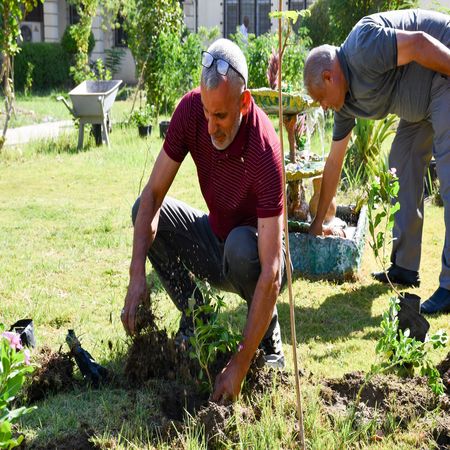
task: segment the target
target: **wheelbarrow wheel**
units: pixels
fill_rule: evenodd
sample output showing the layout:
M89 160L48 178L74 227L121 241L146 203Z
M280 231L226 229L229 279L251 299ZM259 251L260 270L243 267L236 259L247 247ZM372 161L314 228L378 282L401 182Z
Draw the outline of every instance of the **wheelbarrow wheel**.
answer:
M95 140L95 144L98 146L102 145L102 125L100 124L94 124L93 123L91 132ZM107 123L108 133L109 135L112 131L112 125L108 114L107 119Z
M98 146L102 145L102 135L101 124L93 124L92 126L92 130L91 132L95 140L95 144Z

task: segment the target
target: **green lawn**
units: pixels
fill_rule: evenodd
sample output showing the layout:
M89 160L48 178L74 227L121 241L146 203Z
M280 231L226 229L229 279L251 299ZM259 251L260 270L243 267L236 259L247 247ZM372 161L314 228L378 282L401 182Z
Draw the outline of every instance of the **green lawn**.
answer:
M76 153L76 133L52 143L42 142L16 148L6 148L0 156L0 321L8 325L20 318L29 317L34 319L38 348L49 345L55 352L63 345L67 329L72 328L96 359L113 370L122 371L123 356L129 343L122 328L119 316L127 286L132 237L130 209L148 175L162 143L156 136L148 140L138 139L136 130L115 128L111 136L112 147L91 147ZM389 291L371 279L370 272L378 268L366 247L358 282L341 284L296 278L293 286L300 365L311 377L302 381L308 449L338 448L340 430L322 414L319 404L316 382L323 377L340 376L349 371L368 370L374 361L381 316L388 303ZM171 444L162 444L153 431L152 415L156 407L153 384L131 393L127 387L105 387L99 390L83 388L51 397L38 404L38 409L24 418L20 427L29 441L33 440L44 448L59 437L87 427L92 431L101 448L203 448L194 437L196 431L193 425ZM240 443L232 448L294 448L292 429L295 406L294 385L278 389L254 400L261 403L261 420L240 425ZM409 290L424 298L430 295L438 285L440 258L444 235L443 210L427 204L421 271L422 283L420 289ZM420 424L414 423L405 429L400 428L381 443L360 443L363 448L430 448L429 436L421 431ZM192 160L186 160L169 194L200 208L204 208ZM151 297L162 323L171 333L177 329L178 315L164 291L158 289ZM292 372L289 319L289 302L286 290L278 300L288 370ZM227 306L224 316L236 328L243 326L246 310L243 301L233 295L225 295ZM432 331L448 327L448 316L443 315L430 319ZM447 353L443 350L433 356L437 363Z
M9 128L12 128L46 122L51 122L63 120L71 120L72 116L62 101L55 100L58 96L62 95L66 96L67 92L56 92L50 95L40 96L35 95L29 96L18 95L15 102L15 114L13 114L9 123ZM113 105L110 116L114 122L121 122L127 120L130 114L133 101L133 96L125 100L116 100ZM4 108L0 108L0 128L2 129L5 121ZM0 95L0 101L3 106L4 100ZM137 100L136 107L139 107L139 100ZM70 98L68 98L69 105L71 105Z

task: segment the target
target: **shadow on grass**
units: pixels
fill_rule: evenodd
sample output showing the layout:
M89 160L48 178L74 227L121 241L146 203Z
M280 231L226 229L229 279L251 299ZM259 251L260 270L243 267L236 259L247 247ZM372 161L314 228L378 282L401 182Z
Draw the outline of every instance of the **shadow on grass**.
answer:
M307 343L319 337L322 342L331 342L348 336L352 333L363 330L367 327L378 327L381 321L381 316L372 316L372 301L389 291L388 287L377 283L366 286L362 286L349 293L341 293L327 297L317 308L301 306L301 301L296 300L295 310L297 341L301 343ZM289 303L279 303L278 308L279 318L282 329L282 334L287 341L291 339ZM373 339L373 330L368 330L368 334L362 337L366 339Z
M318 307L302 306L301 299L295 298L295 310L297 343L308 343L319 338L323 342L332 342L347 337L352 333L371 328L361 338L371 340L380 337L377 331L373 329L378 327L381 321L381 315L372 316L372 304L374 300L389 291L389 287L375 283L367 286L362 286L351 292L328 296ZM283 339L286 343L291 340L289 303L278 303L278 311ZM248 308L243 300L235 309L222 311L226 321L235 322L237 317L242 317L244 324Z

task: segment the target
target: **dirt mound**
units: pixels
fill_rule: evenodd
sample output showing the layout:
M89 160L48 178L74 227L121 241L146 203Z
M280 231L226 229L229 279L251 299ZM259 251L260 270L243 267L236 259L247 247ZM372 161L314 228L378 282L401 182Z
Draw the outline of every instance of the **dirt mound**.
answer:
M164 380L180 380L189 382L194 379L192 375L199 368L193 364L185 347L181 346L177 346L174 339L169 337L166 331L158 329L155 316L150 307L145 307L138 311L137 321L136 325L138 333L134 338L128 352L125 364L125 374L129 381L140 384L146 383L148 380L157 378Z
M437 365L437 368L442 378L446 394L450 396L450 352L449 352L444 360Z
M227 423L233 414L233 404L225 405L221 405L212 402L208 402L207 406L201 409L197 415L197 421L202 424L205 430L205 435L210 446L224 439L231 430L227 429Z
M37 357L37 362L38 366L31 376L31 381L26 390L26 398L29 403L33 403L44 398L48 395L57 393L71 388L75 382L73 375L73 370L74 364L67 353L57 353L46 347L43 347Z
M159 378L167 380L184 379L189 378L189 363L188 356L177 347L172 339L170 339L165 331L153 330L148 331L135 337L128 353L125 368L126 376L133 382L144 383L150 379L155 378Z
M166 386L165 390L161 395L161 409L167 419L180 422L184 420L185 416L185 409L189 414L194 415L203 406L207 403L209 395L208 393L202 392L192 386L180 385L173 383Z
M286 372L276 369L270 368L265 365L264 354L263 350L257 350L246 377L242 392L243 396L251 396L256 393L269 392L276 386L286 386L290 384L288 376Z
M424 411L430 411L436 408L437 400L427 384L427 380L423 377L401 378L394 375L377 375L364 385L365 375L361 372L354 372L345 375L340 379L327 379L322 382L321 396L329 413L344 413L353 404L362 385L364 386L361 392L360 401L357 406L357 416L363 421L372 419L376 417L381 421L389 414L394 417L396 422L406 426L412 418L423 415Z

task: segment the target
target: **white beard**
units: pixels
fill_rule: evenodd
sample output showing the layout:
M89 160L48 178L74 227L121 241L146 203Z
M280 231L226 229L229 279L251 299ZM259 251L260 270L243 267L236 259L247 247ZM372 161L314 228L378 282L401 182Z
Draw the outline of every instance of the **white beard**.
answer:
M242 114L239 114L239 118L236 121L231 131L230 137L220 144L214 140L214 139L211 135L211 140L212 144L217 150L222 151L226 149L232 143L238 132L242 121Z

